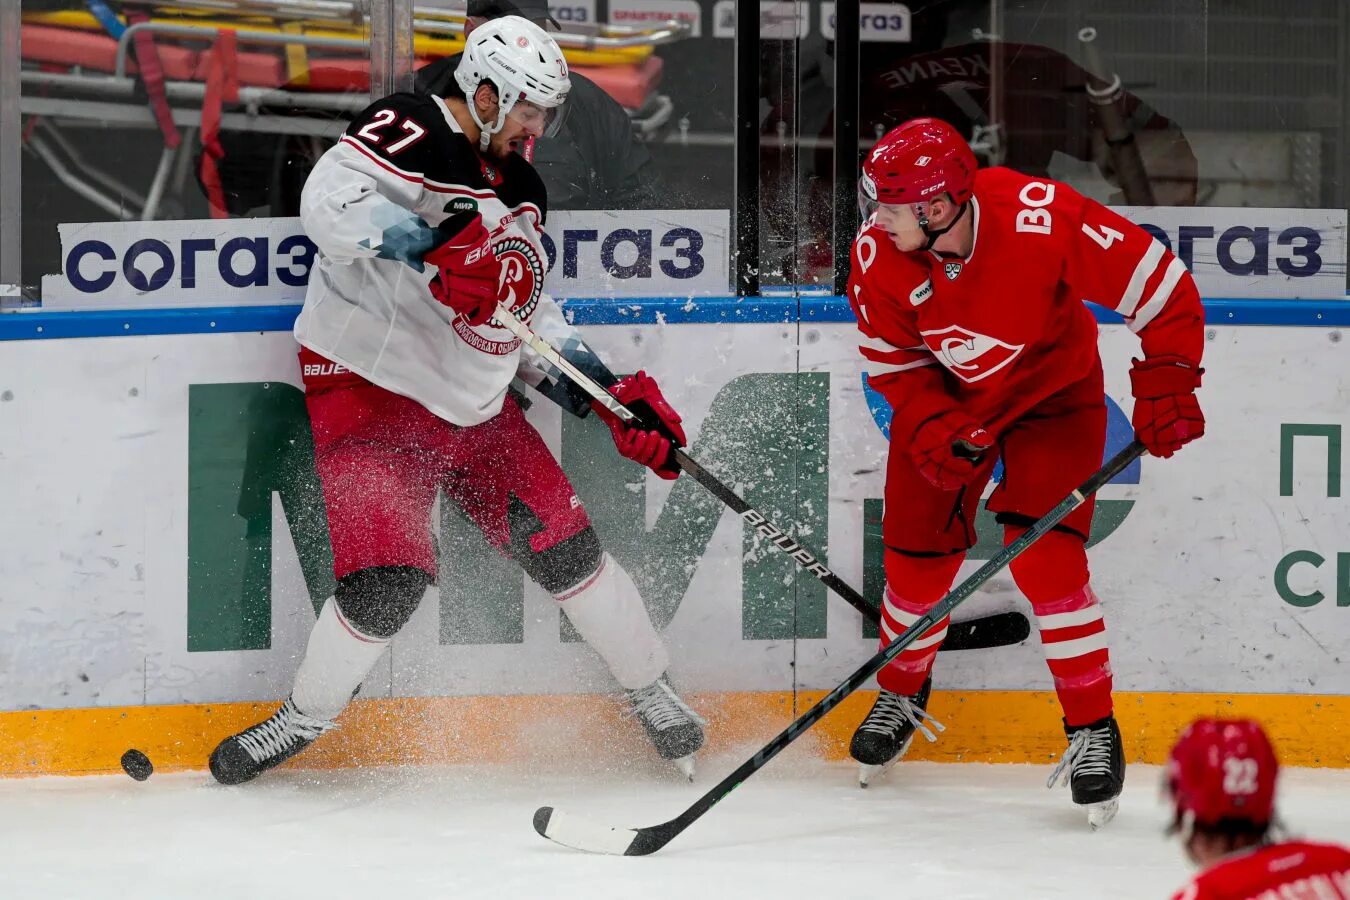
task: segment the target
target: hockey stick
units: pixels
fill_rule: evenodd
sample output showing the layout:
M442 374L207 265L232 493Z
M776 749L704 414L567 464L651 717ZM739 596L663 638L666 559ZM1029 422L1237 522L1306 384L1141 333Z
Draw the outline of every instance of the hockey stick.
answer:
M821 580L825 585L875 624L879 622L879 612L857 591L838 577L811 552L756 510L745 500L680 448L672 446L672 456L677 465L702 485L772 544L787 554L801 567ZM624 422L637 422L640 418L515 316L503 305L499 304L495 318L540 356L559 369L582 390ZM961 622L951 622L942 650L981 649L1020 643L1030 635L1028 619L1021 612L1004 612Z
M539 834L562 845L585 851L618 855L648 855L661 849L807 730L1006 566L1143 453L1144 447L1136 440L1114 456L1097 472L1021 535L954 589L946 597L755 754L675 818L659 825L635 829L610 827L548 807L539 808L533 817L534 827Z

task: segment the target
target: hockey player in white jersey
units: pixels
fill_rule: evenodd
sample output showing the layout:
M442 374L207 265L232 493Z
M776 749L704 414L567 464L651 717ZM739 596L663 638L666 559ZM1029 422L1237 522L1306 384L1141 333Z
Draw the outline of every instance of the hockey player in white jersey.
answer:
M525 139L544 136L560 122L569 86L567 66L554 40L528 20L507 16L473 31L447 96L395 94L365 109L317 164L303 189L301 221L320 252L295 329L339 584L320 612L290 696L271 718L221 742L210 757L211 772L220 783L240 784L300 752L329 728L437 576L429 517L438 490L460 505L491 542L557 599L572 625L606 662L659 753L692 774L692 754L703 744L702 722L674 692L666 676L668 656L631 577L603 550L567 478L507 388L517 376L578 415L589 406L492 317L499 301L603 383L647 424L629 428L599 405L620 453L671 479L679 473L667 462L672 443L685 443L679 419L653 379L641 372L619 380L608 374L542 287L548 261L539 237L547 207L542 181L516 149ZM439 578L464 577L451 568Z

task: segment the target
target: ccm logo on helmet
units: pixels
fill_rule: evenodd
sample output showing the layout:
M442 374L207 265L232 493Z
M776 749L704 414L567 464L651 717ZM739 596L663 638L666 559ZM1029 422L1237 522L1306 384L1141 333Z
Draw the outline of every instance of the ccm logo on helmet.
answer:
M1019 200L1027 206L1016 214L1016 231L1043 234L1051 234L1052 222L1050 212L1044 208L1054 200L1055 185L1043 182L1028 182L1019 193Z
M861 183L865 194L870 200L878 200L876 185L872 178L864 171L861 177Z

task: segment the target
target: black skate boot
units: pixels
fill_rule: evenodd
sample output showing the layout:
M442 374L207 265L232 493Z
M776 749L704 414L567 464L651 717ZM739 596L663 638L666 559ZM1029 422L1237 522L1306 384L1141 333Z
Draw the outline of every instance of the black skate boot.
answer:
M1101 827L1116 815L1125 775L1125 765L1121 735L1113 714L1088 725L1071 727L1065 724L1069 745L1047 783L1052 789L1062 774L1070 786L1073 802L1085 808L1093 831Z
M211 773L218 782L225 785L241 784L301 752L324 732L336 727L335 723L307 716L297 710L290 698L274 714L262 722L222 741L211 754L209 764Z
M921 731L929 742L936 740L936 734L924 723L929 723L937 731L945 730L943 725L927 714L926 709L932 685L931 674L914 696L905 696L881 689L876 702L854 734L850 746L850 755L862 765L859 776L860 787L866 788L871 779L883 773L904 755L911 743L916 731Z
M649 738L662 758L673 762L692 781L694 772L693 754L704 744L703 727L706 723L685 704L674 690L667 676L663 675L647 687L625 692L630 714L640 720Z

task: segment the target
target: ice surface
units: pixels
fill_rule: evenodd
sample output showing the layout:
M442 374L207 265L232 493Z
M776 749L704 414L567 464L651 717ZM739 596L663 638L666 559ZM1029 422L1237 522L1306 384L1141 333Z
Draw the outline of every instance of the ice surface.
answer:
M595 857L553 845L535 834L530 823L536 807L549 804L621 827L651 826L674 816L742 758L726 756L702 761L696 784L682 783L675 770L569 773L520 768L480 767L275 772L241 788L216 787L205 773L157 774L143 784L122 776L0 780L0 896L18 898L371 898L638 898L983 898L1166 898L1189 876L1178 847L1164 837L1157 767L1131 766L1119 817L1094 835L1063 789L1045 790L1046 767L903 763L866 791L858 789L853 765L788 759L750 780L662 851L648 858ZM1293 770L1284 773L1280 806L1291 829L1311 837L1346 839L1350 770Z

